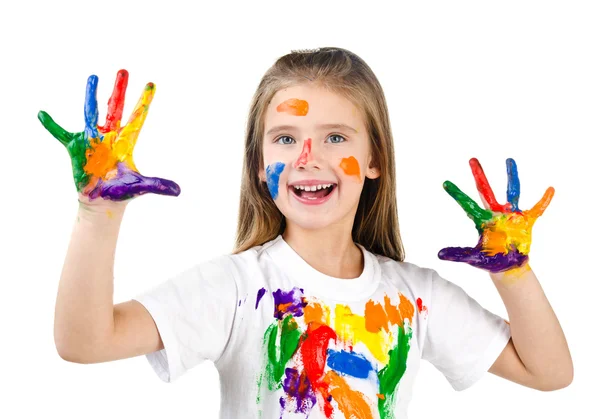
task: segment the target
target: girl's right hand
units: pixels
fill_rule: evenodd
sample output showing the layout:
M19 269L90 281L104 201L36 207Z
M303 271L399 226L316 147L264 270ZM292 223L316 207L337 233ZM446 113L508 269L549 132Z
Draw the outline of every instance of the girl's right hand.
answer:
M148 83L126 125L120 126L128 77L128 71L119 70L113 92L109 101L105 126L98 126L97 87L98 77L93 75L88 78L84 111L85 121L85 130L77 133L69 133L61 127L44 111L38 112L38 118L46 129L67 148L71 158L74 180L79 196L79 202L89 208L94 207L98 209L124 207L129 200L137 196L148 193L176 196L180 195L180 187L171 180L141 175L134 164L132 154L140 131L142 127L155 91L154 83Z

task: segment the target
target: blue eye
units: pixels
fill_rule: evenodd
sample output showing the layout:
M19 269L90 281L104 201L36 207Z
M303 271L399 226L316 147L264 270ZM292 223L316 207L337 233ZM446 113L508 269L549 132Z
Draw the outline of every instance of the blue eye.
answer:
M337 144L341 143L346 141L346 140L343 136L334 134L335 135L331 135L329 138L337 137L338 138L342 140L340 141L332 141L332 143Z
M282 143L281 140L285 138L290 139L295 142L296 141L292 138L288 136L281 136L283 137L279 137L276 141L278 144L292 144L291 142L284 142Z

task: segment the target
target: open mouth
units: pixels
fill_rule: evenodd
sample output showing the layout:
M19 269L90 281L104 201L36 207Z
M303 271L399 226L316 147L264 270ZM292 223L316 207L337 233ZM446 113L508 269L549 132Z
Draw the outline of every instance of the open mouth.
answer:
M289 186L289 189L297 196L301 198L312 200L320 199L328 196L338 185L334 183L326 186L320 187L298 186ZM311 189L315 189L314 191Z

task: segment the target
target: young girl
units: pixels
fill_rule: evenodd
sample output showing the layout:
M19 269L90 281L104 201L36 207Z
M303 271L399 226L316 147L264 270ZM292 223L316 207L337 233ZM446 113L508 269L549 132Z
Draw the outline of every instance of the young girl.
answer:
M473 220L481 238L475 248L448 248L440 251L439 258L465 262L488 271L505 304L511 324L485 309L460 288L429 269L405 262L397 218L394 149L383 89L366 63L353 53L336 47L293 52L280 58L265 74L253 99L248 120L236 246L233 253L200 263L128 302L113 305L113 265L118 231L128 201L147 192L176 196L181 192L174 181L140 175L131 156L155 89L149 83L126 126L120 124L128 72L119 71L105 126L99 126L96 96L97 76L89 78L85 110L86 128L82 133L67 133L42 111L38 116L46 128L66 146L71 156L80 205L60 282L56 305L55 340L60 357L73 362L92 363L145 355L160 378L169 383L206 359L214 362L220 374L222 418L404 418L421 358L432 363L457 391L468 388L488 371L517 383L541 390L559 389L571 383L574 367L560 326L528 262L532 225L551 201L553 188L528 212L518 209L519 183L515 162L508 159L508 204L499 205L476 158L470 163L486 208L479 206L449 181L443 185Z

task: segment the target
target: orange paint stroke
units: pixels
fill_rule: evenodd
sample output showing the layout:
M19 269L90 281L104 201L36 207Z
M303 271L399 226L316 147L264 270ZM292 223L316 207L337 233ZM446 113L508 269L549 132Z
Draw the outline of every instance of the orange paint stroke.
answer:
M308 111L308 103L304 100L292 98L285 101L280 104L276 107L277 112L285 112L291 115L298 116L303 116L307 115Z
M360 171L360 167L358 162L354 156L351 156L347 158L342 158L340 166L346 175L351 176L356 176L360 182L361 178Z
M324 380L330 387L330 394L336 401L340 410L344 415L345 418L354 418L369 419L373 418L372 410L364 394L358 391L353 390L345 380L333 370L329 370L325 375Z
M370 300L365 304L365 324L366 330L373 333L377 333L381 330L389 331L388 324L395 325L403 324L405 318L411 325L415 310L412 303L405 297L399 293L400 304L396 305L391 304L389 296L384 296L385 309L381 305Z
M311 301L304 309L304 320L307 325L311 324L315 325L328 325L330 321L330 310L328 306L323 307L320 303L316 301Z

